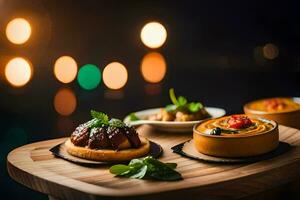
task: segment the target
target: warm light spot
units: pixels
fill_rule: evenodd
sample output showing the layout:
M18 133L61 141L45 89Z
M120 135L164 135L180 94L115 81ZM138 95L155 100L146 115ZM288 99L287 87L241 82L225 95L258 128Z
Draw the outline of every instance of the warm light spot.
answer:
M62 56L56 60L54 67L54 72L55 76L60 82L65 83L69 83L73 81L76 77L77 73L77 64L75 60L72 57L68 56Z
M128 78L127 68L126 70L125 66L120 63L116 62L112 62L105 67L103 71L103 81L106 86L111 89L119 89L123 87L126 83Z
M165 76L166 72L166 63L164 58L161 54L154 52L150 53L149 53L146 55L144 57L141 64L141 71L142 75L147 82L154 83L160 82Z
M152 22L148 23L142 28L141 33L141 39L144 44L148 47L152 48L156 48L160 47L165 43L167 36L167 32L164 26L161 24L157 22Z
M25 59L18 57L16 58L14 58L8 62L5 68L5 76L8 82L12 85L16 87L20 87L26 84L30 79L32 74L32 70L30 65Z
M277 46L271 43L266 44L263 48L263 54L265 58L270 59L274 59L278 56L279 52L279 50Z
M66 116L70 115L75 111L77 103L76 97L72 90L71 90L67 88L61 88L56 94L54 100L54 107L57 112L61 115Z
M31 34L31 27L28 21L22 18L17 18L12 20L7 24L6 31L6 35L9 41L15 44L22 44L26 42L29 38Z
M101 73L100 69L96 66L92 64L86 64L80 68L77 79L79 84L83 89L90 90L94 89L100 84L101 80Z

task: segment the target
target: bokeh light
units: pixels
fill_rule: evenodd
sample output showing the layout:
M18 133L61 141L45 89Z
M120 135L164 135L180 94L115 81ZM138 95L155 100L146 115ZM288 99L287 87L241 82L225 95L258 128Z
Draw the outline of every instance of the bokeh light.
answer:
M32 75L32 69L29 63L24 58L18 57L10 60L7 64L5 68L5 76L8 82L12 85L16 87L20 87L28 83Z
M76 77L78 68L77 65L76 61L71 57L69 56L62 56L56 60L54 67L54 72L55 76L60 82L65 83L69 83L73 81Z
M161 24L157 22L151 22L149 23L148 23L142 28L140 36L143 43L148 47L152 48L156 48L160 47L165 43L167 36L167 32L164 26Z
M118 62L112 62L105 67L103 71L103 81L106 86L111 89L118 89L122 88L126 84L128 77L127 68L126 70L125 66Z
M77 79L79 84L83 89L90 90L94 89L100 84L101 80L101 73L100 69L96 66L92 64L86 64L80 68Z
M164 57L159 53L154 52L146 54L142 60L141 65L141 72L144 79L148 82L153 83L157 83L161 81L162 81L165 76L167 68L166 63Z
M279 50L277 46L271 43L266 44L263 48L263 54L265 58L270 59L275 59L279 54Z
M76 97L73 91L67 88L61 88L56 94L54 98L54 107L55 109L60 115L67 116L71 115L75 110L77 105L77 102Z
M62 137L60 136L68 135L75 129L75 125L72 119L69 117L60 116L58 119L57 124L57 130L58 128L57 136L58 136Z
M31 33L31 27L28 21L22 18L17 18L12 20L7 24L6 31L6 35L9 41L15 44L22 44L26 42L30 37Z

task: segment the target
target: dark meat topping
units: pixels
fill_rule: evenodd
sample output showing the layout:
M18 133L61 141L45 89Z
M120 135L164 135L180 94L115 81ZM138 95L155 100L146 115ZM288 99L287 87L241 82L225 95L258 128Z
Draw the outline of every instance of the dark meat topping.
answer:
M83 147L86 146L91 149L113 149L117 150L124 142L129 141L132 148L138 148L141 144L140 138L139 138L138 134L134 128L128 126L122 127L106 126L90 128L92 121L82 124L75 129L71 136L71 141L74 145Z

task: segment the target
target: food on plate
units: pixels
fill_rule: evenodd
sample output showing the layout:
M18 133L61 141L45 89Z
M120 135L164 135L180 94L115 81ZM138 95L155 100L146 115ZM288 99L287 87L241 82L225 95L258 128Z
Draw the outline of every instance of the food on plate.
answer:
M177 164L175 163L164 163L157 160L150 156L146 156L148 157L137 159L132 159L128 165L120 164L115 165L110 168L110 173L114 174L117 176L123 176L125 177L138 179L149 178L166 181L170 181L181 180L182 178L181 174L174 170L177 166Z
M300 104L294 101L293 98L279 97L275 98L271 98L259 100L255 101L248 105L249 109L260 111L271 112L282 112L298 110L300 109Z
M172 104L168 105L164 108L161 108L160 112L155 114L148 117L148 120L163 121L178 121L182 122L189 121L193 121L205 119L211 117L207 111L206 110L202 103L198 102L188 102L188 101L185 97L181 96L176 97L173 87L169 91L170 98L172 102Z
M244 108L245 113L251 116L263 117L269 119L273 120L279 123L280 124L297 128L300 128L300 99L298 98L280 97L275 97L277 98L272 98L257 100L251 102L246 104Z
M195 126L193 137L196 149L201 153L219 157L242 157L259 155L273 150L279 145L279 136L277 123L273 121L262 118L250 117L243 114L234 115L213 119L207 120Z
M101 161L120 161L129 160L140 157L144 156L149 153L150 148L150 144L149 140L143 137L139 136L134 127L128 126L120 120L114 118L110 119L105 113L97 112L92 110L91 113L93 119L85 123L78 126L71 135L70 139L65 142L67 148L67 152L74 156L92 160Z

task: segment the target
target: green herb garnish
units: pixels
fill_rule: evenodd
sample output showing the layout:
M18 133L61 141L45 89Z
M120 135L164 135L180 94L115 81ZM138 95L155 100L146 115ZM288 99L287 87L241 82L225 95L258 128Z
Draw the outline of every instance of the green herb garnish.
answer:
M114 118L112 118L109 122L109 126L120 128L122 128L126 126L126 124L122 121L118 119Z
M174 104L168 105L165 108L167 112L173 112L178 110L179 111L186 111L191 113L195 113L200 111L199 110L203 109L203 105L199 102L188 102L187 98L186 98L182 96L178 96L178 98L176 97L175 92L173 88L172 87L169 91L169 94L171 101Z
M141 119L137 117L135 113L131 113L130 115L129 113L129 117L130 121L137 121Z
M175 163L163 163L157 160L150 156L147 156L147 157L139 159L133 159L128 165L124 165L120 164L112 166L110 169L110 173L114 174L118 176L122 176L130 178L140 179L145 178L151 178L159 180L168 181L170 181L181 180L182 178L181 174L174 170L177 166L177 164Z

